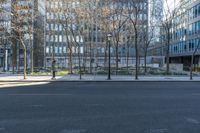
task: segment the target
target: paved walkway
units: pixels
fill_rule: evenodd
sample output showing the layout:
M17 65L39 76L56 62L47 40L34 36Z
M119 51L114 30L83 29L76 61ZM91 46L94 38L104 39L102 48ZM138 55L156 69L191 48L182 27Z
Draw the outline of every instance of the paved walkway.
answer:
M23 75L12 75L0 74L0 82L43 82L62 81L191 81L190 79L189 76L139 76L139 80L135 80L134 77L135 76L126 76L121 75L119 76L111 75L111 80L107 80L107 75L82 75L82 79L81 80L79 79L79 75L72 75L60 76L56 76L56 80L51 80L52 76L51 75L35 76L27 76L27 79L25 80L23 79ZM193 81L200 81L200 77L193 77Z

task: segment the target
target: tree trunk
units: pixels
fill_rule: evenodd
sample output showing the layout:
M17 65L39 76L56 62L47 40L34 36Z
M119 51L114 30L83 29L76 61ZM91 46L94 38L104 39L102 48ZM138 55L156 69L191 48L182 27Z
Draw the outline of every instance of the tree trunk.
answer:
M105 50L104 57L104 70L107 66L107 49L108 51L107 45Z
M31 73L35 72L34 71L34 67L33 54L33 48L31 48Z
M18 45L18 52L17 50L18 54L18 58L17 65L17 69L18 73L17 71L18 75L20 72L20 45Z
M147 73L147 51L145 50L144 56L144 60L145 70L145 76Z
M79 67L79 79L81 80L82 79L82 75L81 64L80 51L80 47L79 45L78 51L78 55Z
M193 68L194 64L193 66L194 58L194 54L193 56L192 54L191 59L190 72L190 80L193 80L193 73L192 73L194 66Z
M167 31L168 29L167 38L167 49L166 53L167 51L166 56L166 72L168 76L169 74L169 70L170 72L169 67L170 59L169 58L169 54L170 50L169 52L170 46L170 31L168 30L170 30L168 27Z
M14 74L15 73L16 65L16 51L17 47L16 46L18 45L14 44L16 45L12 45L12 53L13 51L12 58L12 73Z
M127 73L128 73L129 60L129 47L127 47L127 57L126 61Z
M139 54L138 49L137 38L137 34L136 32L135 39L135 43L136 57L136 68L135 75L135 79L138 80L138 64Z
M116 76L118 73L118 61L119 57L118 52L118 43L117 41L116 52Z
M85 74L86 70L86 66L87 56L87 50L84 45L83 59L83 70Z
M92 46L91 41L89 47L90 51L89 49L90 54L89 52L90 56L90 67L89 70L91 75L92 71Z
M27 58L26 47L24 47L24 79L26 79L26 78L27 70L26 72L27 66Z
M25 55L27 55L26 51L26 47L21 37L20 40L22 44L24 52L24 68L23 75L25 80L26 78L26 72L27 74L26 68L27 64L26 59L27 61L27 56Z
M70 74L73 74L73 69L72 71L73 67L72 69L73 65L72 67L72 50L70 48L69 52L70 50L69 55L70 53L69 58L69 64L70 70Z

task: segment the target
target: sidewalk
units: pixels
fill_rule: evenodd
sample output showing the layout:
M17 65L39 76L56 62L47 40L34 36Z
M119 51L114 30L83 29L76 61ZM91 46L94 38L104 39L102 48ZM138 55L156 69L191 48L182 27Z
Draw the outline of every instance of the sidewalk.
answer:
M135 80L135 77L130 75L131 76L123 75L115 76L117 75L111 75L111 80L107 80L107 75L82 75L82 79L81 80L79 79L79 75L76 75L56 76L56 80L51 80L52 76L50 75L31 76L28 75L26 80L23 79L23 75L12 75L0 74L0 82L60 82L75 81L93 81L95 82L100 81L104 81L108 82L111 81L134 81L138 82L143 81L156 81L154 82L161 81L182 81L184 82L189 81L200 81L200 77L193 77L193 80L190 80L189 76L139 76L139 80Z

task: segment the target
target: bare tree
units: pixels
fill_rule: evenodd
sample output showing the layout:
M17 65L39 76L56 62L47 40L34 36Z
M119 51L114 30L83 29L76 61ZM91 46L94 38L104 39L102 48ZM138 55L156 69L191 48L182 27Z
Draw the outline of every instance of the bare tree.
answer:
M95 44L94 39L94 27L97 26L96 19L98 18L96 18L98 11L98 7L95 0L86 0L85 3L85 5L87 6L83 7L84 19L85 24L84 31L84 38L85 38L87 42L85 42L84 47L85 47L84 51L85 49L84 56L85 59L84 63L85 61L84 65L86 63L88 55L89 57L89 73L92 73L92 63L94 63L94 58L91 56L93 56L95 47L94 42Z
M60 14L58 17L59 17L59 21L63 28L64 34L65 32L65 37L67 50L66 55L69 55L69 62L68 67L69 65L70 74L73 74L73 44L70 37L72 33L71 32L72 25L73 21L72 17L73 17L71 14L71 9L68 7L70 6L69 3L64 4L66 5L59 5L64 7L61 7Z
M119 64L118 66L119 62L119 48L122 36L123 36L123 25L124 27L128 19L129 18L125 17L125 13L124 15L125 8L124 5L125 5L123 0L114 0L110 3L113 5L114 9L112 10L111 19L111 23L113 36L113 40L115 49L115 53L116 67L116 73L117 75Z
M107 37L108 33L112 33L112 29L110 25L112 24L112 20L111 16L112 12L110 6L109 6L111 1L107 0L105 0L101 8L100 9L100 20L99 18L100 22L99 22L101 29L102 35L102 39L103 45L101 46L105 49L104 52L104 67L107 67L107 62L108 52L107 54L108 48Z
M81 52L81 45L83 45L83 31L84 27L83 23L84 17L85 14L82 12L81 8L76 8L70 13L73 15L72 19L73 25L72 22L70 27L69 27L71 34L71 36L76 50L78 47L78 51L76 52L78 57L79 73L79 79L82 79L82 64L81 64L82 62L81 55L82 57ZM83 1L78 1L81 3L79 3L80 5L78 6L82 7L84 3Z
M144 7L140 6L141 5L140 2L144 2L145 1L131 0L127 2L127 16L129 19L129 23L132 24L133 28L134 43L135 53L136 61L135 70L136 68L135 73L135 79L138 80L139 66L139 60L140 52L139 39L141 39L140 35L144 34L142 33L144 32L140 30L142 29L144 23L142 22L146 20L142 20L141 18L141 14L144 14Z
M185 4L184 2L176 3L176 0L171 1L165 0L164 0L165 6L166 8L164 9L162 18L163 18L161 23L162 33L163 31L162 36L164 33L164 37L161 37L164 42L165 42L166 56L166 73L169 74L170 68L169 69L170 59L170 47L172 36L171 30L173 25L173 21L174 21L176 16L181 10Z
M2 4L7 2L7 0L0 0L0 4L2 5ZM4 11L2 10L4 9L0 8L0 12Z
M141 46L143 50L144 54L144 71L146 75L147 71L147 59L148 49L154 37L153 32L155 28L154 26L150 26L147 32L142 34L143 35L141 35L143 39L142 40L143 44Z
M123 34L126 35L126 41L124 45L126 54L126 69L129 74L129 68L128 70L129 66L129 60L131 51L130 51L132 47L133 49L133 43L134 39L133 34L134 34L132 25L128 24L126 24L126 29L122 29L125 30Z
M26 46L24 42L24 33L25 33L24 29L20 26L14 25L16 26L12 27L12 30L15 32L15 36L13 36L14 39L20 41L20 43L22 46L24 54L24 66L23 71L24 69L23 73L24 79L26 79L27 71L26 72L27 66L27 50Z
M12 14L11 12L12 18L13 20L11 24L12 36L14 40L18 40L21 45L23 49L24 57L24 65L23 69L24 79L26 79L27 69L27 47L25 43L25 40L27 40L27 35L28 37L30 33L29 28L30 25L28 24L29 22L29 18L30 20L31 16L29 12L28 13L22 12L19 13L17 12L18 8L18 4L16 3L12 3L13 5L11 11L12 9ZM29 7L23 6L25 7L19 7L22 8L29 10Z

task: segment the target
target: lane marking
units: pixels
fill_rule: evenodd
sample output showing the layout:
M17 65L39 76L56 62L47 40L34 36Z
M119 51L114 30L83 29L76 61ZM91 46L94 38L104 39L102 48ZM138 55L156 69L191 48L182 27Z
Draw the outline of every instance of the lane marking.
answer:
M0 88L16 87L25 86L30 86L43 85L51 83L49 82L13 82L9 83L11 82L7 82L2 84L1 83Z
M87 106L96 107L106 106L103 104L97 104L93 103L95 104L87 104Z
M168 131L168 129L150 129L150 133L167 133Z
M32 107L43 107L45 105L41 105L40 104L36 105L29 105Z
M200 93L192 93L192 95L196 96L200 96Z
M195 124L200 124L200 123L197 119L186 117L185 116L185 120L190 123Z
M38 93L32 94L27 94L29 93L25 94L27 93L23 94L8 94L6 95L13 96L70 96L74 94L38 94L40 93L36 94Z
M60 132L61 133L82 133L87 131L85 130L81 130L73 129L71 130L65 129Z

